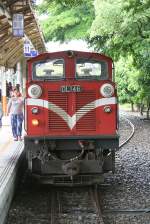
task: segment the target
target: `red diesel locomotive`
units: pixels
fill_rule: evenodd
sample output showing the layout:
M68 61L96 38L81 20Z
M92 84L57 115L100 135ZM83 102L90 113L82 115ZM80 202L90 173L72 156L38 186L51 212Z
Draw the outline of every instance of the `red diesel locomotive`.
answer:
M117 97L115 84L113 81L113 62L111 58L101 54L88 52L68 51L62 51L64 52L45 53L33 58L28 61L27 94L25 106L25 114L27 135L25 137L25 147L28 163L28 167L32 174L40 179L40 182L54 184L87 184L100 183L103 179L103 174L110 171L114 171L115 155L115 151L118 147L118 124Z

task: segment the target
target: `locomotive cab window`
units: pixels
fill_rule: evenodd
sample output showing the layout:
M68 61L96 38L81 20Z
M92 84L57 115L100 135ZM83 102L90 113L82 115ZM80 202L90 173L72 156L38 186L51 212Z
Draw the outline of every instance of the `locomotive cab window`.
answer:
M64 76L64 60L62 59L49 59L45 61L39 61L33 64L33 79L47 79L45 80L50 79L62 79Z
M82 59L77 59L76 64L76 77L80 79L107 79L108 77L108 69L107 62L103 61L100 61L92 59L86 59L80 58Z

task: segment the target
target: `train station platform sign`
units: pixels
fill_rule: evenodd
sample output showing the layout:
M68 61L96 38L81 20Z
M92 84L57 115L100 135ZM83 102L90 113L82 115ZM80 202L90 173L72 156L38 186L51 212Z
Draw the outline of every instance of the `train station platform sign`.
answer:
M30 52L26 53L24 53L24 56L27 57L36 57L38 55L38 51L36 50L31 50Z
M26 40L24 43L24 56L27 57L34 57L38 55L38 51L36 50L32 50L31 47L30 41Z

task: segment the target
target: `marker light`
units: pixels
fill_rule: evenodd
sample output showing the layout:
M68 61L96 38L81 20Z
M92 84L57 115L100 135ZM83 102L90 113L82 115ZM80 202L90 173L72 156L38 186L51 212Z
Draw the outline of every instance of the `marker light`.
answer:
M32 125L34 126L38 126L39 125L39 121L36 119L32 119Z
M112 111L111 107L109 106L105 106L104 108L104 112L109 113Z
M28 89L28 93L30 97L35 98L39 98L41 96L42 92L42 90L40 86L36 84L31 85Z
M34 114L38 114L39 112L39 111L38 107L34 107L31 109L33 115Z
M114 88L111 84L105 83L107 84L103 84L100 89L100 93L105 97L111 97L114 93Z

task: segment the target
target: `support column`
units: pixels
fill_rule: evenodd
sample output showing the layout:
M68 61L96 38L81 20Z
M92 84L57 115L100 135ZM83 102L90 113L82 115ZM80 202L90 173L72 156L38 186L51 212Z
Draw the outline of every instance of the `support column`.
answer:
M16 84L19 84L20 86L20 90L22 93L22 87L23 83L22 78L22 67L20 62L18 62L17 65L17 80Z
M7 102L6 87L6 74L5 69L6 68L2 67L0 69L1 74L2 86L2 106L3 114L6 115L7 107Z
M26 81L27 73L26 75L27 71L26 65L27 67L26 59L23 59L22 62L22 70L23 84L23 96L25 96L26 92Z

